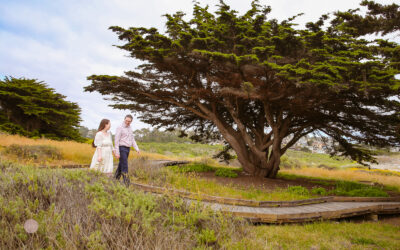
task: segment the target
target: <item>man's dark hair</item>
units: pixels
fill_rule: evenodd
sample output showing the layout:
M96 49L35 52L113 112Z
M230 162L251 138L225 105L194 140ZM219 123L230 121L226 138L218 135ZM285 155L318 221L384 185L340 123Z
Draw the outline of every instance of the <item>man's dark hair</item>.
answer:
M130 118L132 121L133 119L132 115L129 114L124 117L126 118Z

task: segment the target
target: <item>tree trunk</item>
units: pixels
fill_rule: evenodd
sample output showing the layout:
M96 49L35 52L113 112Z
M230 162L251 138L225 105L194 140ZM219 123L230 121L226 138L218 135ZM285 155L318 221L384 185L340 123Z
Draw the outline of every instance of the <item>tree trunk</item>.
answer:
M236 153L239 161L244 171L252 176L256 176L270 178L275 178L278 172L280 163L280 159L281 155L279 150L272 151L269 157L265 155L256 154L250 151L245 145L234 142L228 140L233 149Z
M244 171L249 174L253 176L257 176L269 178L275 178L279 169L280 159L281 155L280 146L281 139L277 139L274 143L273 148L269 156L260 150L257 152L252 151L245 143L241 135L231 128L229 128L219 120L215 120L215 123L222 135L236 153L239 161Z

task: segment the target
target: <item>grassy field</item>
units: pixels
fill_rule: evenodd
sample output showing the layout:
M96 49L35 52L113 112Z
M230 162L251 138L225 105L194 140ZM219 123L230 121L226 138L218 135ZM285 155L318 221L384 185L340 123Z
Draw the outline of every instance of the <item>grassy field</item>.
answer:
M38 165L90 164L94 150L90 144L67 141L58 141L43 139L31 139L14 135L0 134L0 153L2 158L25 164ZM350 181L365 181L374 182L400 190L400 175L391 174L391 171L370 171L358 172L357 165L347 159L331 158L327 155L321 154L313 154L305 152L289 150L287 154L282 159L282 168L281 173L291 174L329 179L338 179ZM132 152L130 156L131 159L145 158L146 159L161 159L201 161L218 168L226 168L209 157L222 147L219 145L214 145L167 143L143 143L139 145L142 151L140 155ZM227 186L220 187L217 183L207 182L203 183L199 179L197 183L193 181L187 181L188 177L181 175L176 175L175 181L171 181L169 185L173 185L177 188L186 188L192 191L197 189L202 190L220 190L215 192L222 195L229 193L233 194L235 188ZM273 192L266 194L257 189L249 191L238 190L234 197L261 199L278 198ZM297 197L287 193L282 196L282 199L293 199ZM332 170L313 167L323 165L336 169ZM285 193L285 190L279 190L279 193ZM307 197L313 197L312 193L307 195ZM340 166L348 166L345 168L340 168ZM192 180L198 180L194 176Z
M108 249L130 247L145 249L350 249L397 249L400 243L399 232L400 227L379 222L354 223L350 222L323 222L295 225L253 225L239 219L213 212L195 204L187 205L178 197L171 195L161 197L143 193L126 187L96 172L84 170L40 169L8 162L0 161L0 249L46 248L51 249ZM31 218L39 223L38 232L28 235L23 228L24 222Z
M254 249L261 249L260 246L264 249L342 249L399 249L400 243L399 231L400 227L379 222L373 222L355 223L343 221L341 222L321 222L298 225L273 225L253 227L255 234L253 241L244 243L249 245L254 244ZM252 241L247 238L246 241Z
M218 170L228 170L228 173L234 173L240 169L229 168L209 165L202 163L194 163L184 166L175 166L164 168L151 167L145 159L134 159L129 163L130 167L130 172L135 181L169 188L188 191L197 194L220 196L240 199L281 201L286 200L296 200L313 198L330 195L376 197L387 197L388 195L384 189L380 187L372 187L368 185L336 179L337 180L326 183L330 186L336 186L332 190L328 191L325 187L315 187L310 190L301 186L288 186L284 188L276 188L267 190L254 187L249 182L249 186L242 187L232 184L221 184L214 180L200 178L198 173L203 172L214 172L217 177ZM280 178L285 179L293 179L298 177L307 178L304 176L289 174L280 174ZM317 186L325 185L324 180L333 180L331 179L323 179L319 178L314 180ZM234 176L223 176L234 178Z
M400 226L391 225L380 222L322 222L293 225L253 225L241 220L207 210L198 205L188 206L180 198L173 195L158 197L129 188L107 178L99 173L85 170L39 169L33 166L40 164L78 163L86 165L90 162L93 150L90 145L72 142L61 142L42 139L34 140L21 137L0 134L0 249L46 248L77 249L107 249L134 246L147 249L329 249L397 249L400 244L399 232ZM273 190L267 192L253 188L241 189L236 187L198 178L196 172L228 169L228 173L236 172L237 168L218 164L205 156L216 149L208 146L186 145L182 148L184 159L202 160L202 167L194 164L186 169L171 167L160 170L136 163L151 159L182 159L171 144L158 151L142 152L140 159L133 153L131 161L136 161L132 170L138 181L201 193L256 200L289 200L315 197L317 194L306 192L300 187ZM340 168L354 163L341 159L332 161L325 155L311 155L307 153L289 152L285 163L298 163L294 168L284 168L281 172L281 178L315 178L329 180L366 181L375 182L399 189L400 176L390 171L371 171L355 168ZM27 234L22 227L24 223L29 217L39 222L39 230L33 235ZM157 144L142 144L141 149L156 148ZM336 169L326 169L314 167L322 164ZM174 145L177 149L183 145ZM168 152L168 156L159 154ZM12 148L11 144L20 146Z

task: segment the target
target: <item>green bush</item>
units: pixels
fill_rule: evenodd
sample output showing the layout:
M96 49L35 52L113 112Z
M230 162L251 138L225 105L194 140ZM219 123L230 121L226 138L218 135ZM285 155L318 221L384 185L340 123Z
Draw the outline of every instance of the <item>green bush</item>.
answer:
M309 195L309 190L307 188L300 186L291 186L287 188L288 192L298 195Z
M233 170L225 168L220 168L215 171L215 176L225 177L234 178L238 177L238 174Z
M5 153L8 154L12 154L24 159L40 160L44 160L48 159L57 160L62 159L62 155L60 151L56 148L51 146L45 145L21 145L13 144L7 147L6 146Z
M320 195L324 196L328 194L326 193L328 193L326 189L322 187L314 187L316 188L312 188L311 191L312 194Z

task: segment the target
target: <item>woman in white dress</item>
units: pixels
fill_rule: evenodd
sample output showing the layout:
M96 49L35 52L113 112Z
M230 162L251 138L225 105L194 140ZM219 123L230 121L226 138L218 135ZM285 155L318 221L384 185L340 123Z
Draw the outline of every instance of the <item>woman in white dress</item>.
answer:
M108 119L103 119L100 123L99 127L94 140L92 144L96 149L91 162L90 169L97 170L107 174L107 176L112 176L113 168L113 153L114 149L112 140L112 136L110 131L111 124Z

